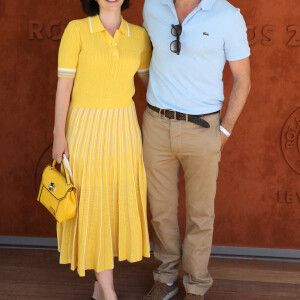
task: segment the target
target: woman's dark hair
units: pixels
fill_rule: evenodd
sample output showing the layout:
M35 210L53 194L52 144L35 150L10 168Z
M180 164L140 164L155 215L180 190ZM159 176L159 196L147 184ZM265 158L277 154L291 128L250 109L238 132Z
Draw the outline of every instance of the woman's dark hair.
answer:
M99 6L97 2L98 1L92 0L81 0L82 6L85 13L89 16L93 16L99 14ZM122 11L126 9L130 6L130 0L124 0L124 1L121 8Z

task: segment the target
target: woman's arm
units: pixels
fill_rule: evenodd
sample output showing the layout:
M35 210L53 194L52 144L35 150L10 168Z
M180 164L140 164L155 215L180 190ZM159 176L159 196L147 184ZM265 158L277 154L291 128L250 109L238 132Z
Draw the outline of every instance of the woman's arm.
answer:
M142 31L142 35L143 35L142 39L143 43L143 48L141 54L140 61L140 65L137 74L146 88L148 87L149 77L149 70L152 53L152 45L149 37L147 32L143 27Z
M63 152L69 159L69 155L68 148L65 133L66 119L70 101L73 86L74 78L65 78L59 77L58 80L56 97L55 112L55 118L53 134L54 138L53 139L53 144L52 157L59 163L61 163Z

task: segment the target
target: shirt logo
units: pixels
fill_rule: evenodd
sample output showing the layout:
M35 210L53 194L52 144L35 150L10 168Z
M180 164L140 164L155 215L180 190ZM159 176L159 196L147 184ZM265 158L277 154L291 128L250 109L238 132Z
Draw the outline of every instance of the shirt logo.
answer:
M209 33L205 32L203 32L203 35L209 36Z

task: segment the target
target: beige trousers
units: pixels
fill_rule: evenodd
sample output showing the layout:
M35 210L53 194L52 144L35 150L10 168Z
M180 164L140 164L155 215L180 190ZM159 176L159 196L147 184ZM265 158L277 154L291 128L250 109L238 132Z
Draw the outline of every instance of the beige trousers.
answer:
M166 283L177 281L178 271L178 266L181 256L185 273L183 280L186 292L198 295L204 295L211 285L213 281L208 271L208 263L211 251L214 219L214 201L216 190L216 182L218 174L218 165L221 155L220 151L221 139L219 127L220 123L220 113L203 117L211 126L207 129L186 121L171 120L155 112L148 107L144 112L142 128L143 136L144 161L146 170L148 187L148 196L152 217L152 223L154 231L154 256L162 263L154 272L154 279ZM178 180L180 164L183 168L185 180L186 204L186 230L184 242L183 253L182 252L178 221Z

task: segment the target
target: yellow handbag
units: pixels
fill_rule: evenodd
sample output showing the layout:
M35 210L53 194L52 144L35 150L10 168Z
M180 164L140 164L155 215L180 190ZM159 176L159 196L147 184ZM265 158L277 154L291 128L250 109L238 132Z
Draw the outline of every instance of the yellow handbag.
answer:
M42 175L42 179L37 200L39 202L45 206L48 210L56 219L60 223L73 218L76 216L77 205L75 193L75 188L70 179L70 174L63 161L62 160L62 165L64 170L65 176L59 171L55 168L56 160L53 160L52 165L47 165L44 170Z

